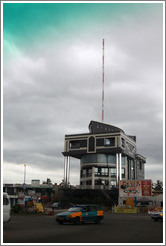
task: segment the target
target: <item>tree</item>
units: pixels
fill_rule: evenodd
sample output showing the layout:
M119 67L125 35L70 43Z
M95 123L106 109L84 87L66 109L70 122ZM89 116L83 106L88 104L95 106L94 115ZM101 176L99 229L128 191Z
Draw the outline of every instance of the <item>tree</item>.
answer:
M157 180L157 182L152 184L152 187L153 191L163 191L163 182L161 180Z
M43 181L43 184L52 184L50 177L49 179L48 177L46 181Z

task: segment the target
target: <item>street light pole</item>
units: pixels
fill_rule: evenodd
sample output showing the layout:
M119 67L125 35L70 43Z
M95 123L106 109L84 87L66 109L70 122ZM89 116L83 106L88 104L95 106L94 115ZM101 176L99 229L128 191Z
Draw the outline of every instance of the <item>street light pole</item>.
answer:
M24 177L23 190L24 198L24 202L23 206L25 206L25 195L26 185L25 181L26 183L26 164L25 163L23 164L24 168Z
M24 168L24 183L25 185L26 177L26 164L25 163L23 164Z
M26 186L26 164L25 163L23 164L24 168L24 176L23 189L25 192Z

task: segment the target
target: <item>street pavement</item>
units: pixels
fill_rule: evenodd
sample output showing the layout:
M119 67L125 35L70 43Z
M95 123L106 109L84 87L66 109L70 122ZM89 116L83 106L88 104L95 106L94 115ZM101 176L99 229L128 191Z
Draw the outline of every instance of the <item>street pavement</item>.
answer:
M57 224L54 216L42 215L13 215L9 223L5 224L3 234L3 243L58 243L100 243L98 244L107 243L141 243L139 244L148 243L163 243L163 222L156 222L151 219L149 215L131 214L114 214L106 211L104 219L100 224L92 224L73 225L67 224L61 225Z

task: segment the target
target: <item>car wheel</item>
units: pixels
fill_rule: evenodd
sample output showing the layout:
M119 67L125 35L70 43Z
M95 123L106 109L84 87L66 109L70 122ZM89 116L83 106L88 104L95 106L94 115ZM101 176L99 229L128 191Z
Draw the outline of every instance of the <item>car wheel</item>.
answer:
M75 219L74 217L73 224L80 224L80 219L81 218L77 217Z
M58 223L62 225L63 223L63 221L58 221Z
M101 222L100 218L98 217L97 216L95 223L98 224Z

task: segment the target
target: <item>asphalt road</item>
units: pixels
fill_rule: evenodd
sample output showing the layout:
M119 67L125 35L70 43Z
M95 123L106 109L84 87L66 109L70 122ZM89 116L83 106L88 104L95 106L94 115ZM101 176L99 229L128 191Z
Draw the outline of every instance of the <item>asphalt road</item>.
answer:
M12 216L11 221L4 226L3 237L3 243L102 243L163 243L163 222L155 222L151 219L149 215L125 214L112 214L107 212L103 221L99 224L94 224L72 225L68 224L64 225L60 225L56 223L54 216L38 215L16 215Z

